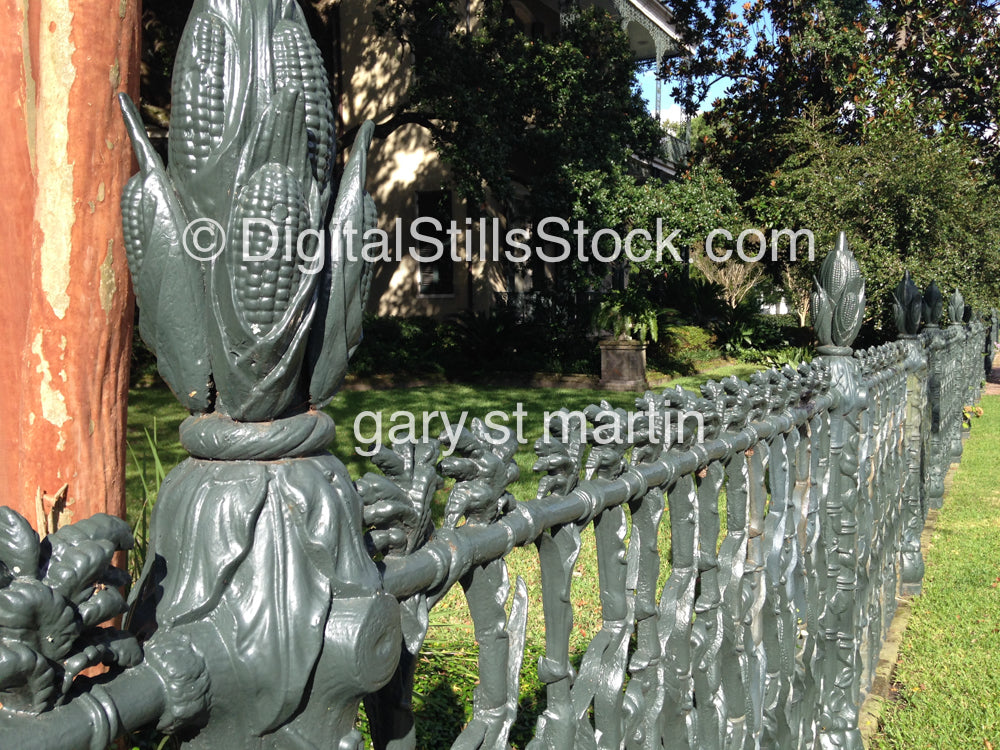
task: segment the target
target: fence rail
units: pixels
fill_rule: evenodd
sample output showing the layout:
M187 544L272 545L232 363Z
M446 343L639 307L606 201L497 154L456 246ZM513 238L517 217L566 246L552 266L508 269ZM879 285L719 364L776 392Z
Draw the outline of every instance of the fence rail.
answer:
M570 441L539 440L537 469L549 470L534 501L509 506L502 493L511 474L484 467L481 475L504 478L475 488L481 503L461 527L440 530L409 554L384 549L383 573L385 588L413 608L430 608L455 581L462 582L480 649L480 676L472 720L454 747L503 747L515 714L525 623L524 586L517 586L509 617L501 606L510 591L503 556L515 546L536 544L541 571L545 625L545 654L537 666L548 699L530 748L774 748L861 747L857 717L901 593L917 593L922 575L920 532L947 467L961 452L962 406L979 400L985 327L976 320L939 329L934 321L921 333L869 350L822 355L810 365L756 373L747 384L734 378L704 385L701 397L679 390L637 398L635 418L604 404L589 409L590 425ZM571 667L572 583L583 527L594 526L601 588L602 628L587 647L577 672ZM377 747L413 746L408 690L427 621L415 618L403 641L411 645L399 683L369 701ZM701 443L688 433L660 443L650 439L651 414L666 425L695 410L708 427ZM509 464L509 453L479 426L464 451ZM596 440L602 423L631 420L639 425L636 440L608 445ZM657 531L663 522L670 527L670 574L662 591L655 590L661 562ZM461 479L451 495L467 496Z

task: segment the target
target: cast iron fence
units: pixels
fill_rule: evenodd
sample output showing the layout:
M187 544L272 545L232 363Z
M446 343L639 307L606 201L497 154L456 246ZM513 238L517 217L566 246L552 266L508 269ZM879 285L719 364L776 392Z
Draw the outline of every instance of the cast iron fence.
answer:
M812 363L704 384L699 395L680 389L638 396L634 413L599 404L563 415L535 446L541 476L535 500L517 503L505 488L517 478L513 438L503 443L478 420L457 438L454 455L440 459L438 441L396 444L374 456L380 471L358 479L369 552L376 554L378 579L366 596L333 597L328 620L350 631L346 662L368 671L348 701L304 680L301 689L320 692L348 718L337 746L354 747L361 739L352 726L359 699L364 698L375 747L414 748L413 678L431 609L456 582L462 586L473 622L480 666L472 717L452 747L504 748L516 715L527 618L527 588L518 579L512 599L504 556L516 546L536 545L541 572L546 651L536 667L547 696L530 748L859 748L858 715L900 594L919 592L923 569L919 539L929 508L941 505L944 474L962 450L962 409L979 400L986 328L978 317L938 328L942 298L933 284L922 297L907 277L895 293L902 340L856 353L847 348L860 322L864 299L857 268L843 240L827 260L816 300L821 353ZM85 612L93 588L66 589L66 579L98 573L80 573L79 555L99 541L103 562L127 540L86 527L90 520L60 530L42 543L34 586L78 605L75 616L85 628L68 654L46 652L47 615L26 605L14 534L8 533L0 595L0 727L13 748L101 747L121 731L152 721L178 732L207 724L189 745L211 729L219 690L209 650L219 643L194 629L170 626L163 614L143 620L173 635L151 638L144 654L105 660L127 667L106 684L69 681L91 652L137 649L144 636L92 629L99 619ZM592 525L596 542L602 623L574 669L572 585L583 530ZM181 575L187 605L209 579L193 580L192 565L175 569L154 551L162 570L152 606L172 597L169 574ZM193 470L200 486L181 490L212 493L211 485L253 481L254 462L240 458L225 477ZM453 477L441 529L432 530L430 502L445 477ZM207 564L223 550L192 549L203 532L174 544ZM669 525L669 555L657 546L660 524ZM259 747L297 746L265 743L281 729L258 733ZM951 320L963 320L958 293L951 300ZM669 557L670 573L661 591L656 580ZM296 691L289 714L295 716L303 698ZM244 737L226 746L257 747ZM398 609L384 604L385 591L399 602ZM188 609L176 620L198 622ZM921 313L930 321L917 333Z
M942 503L944 473L961 454L963 407L978 400L987 330L955 292L949 303L949 327L938 328L944 303L934 283L921 295L907 276L896 290L897 342L853 353L864 310L864 283L843 234L826 260L812 301L819 355L810 363L706 384L699 395L680 390L641 394L632 413L603 404L564 414L563 430L535 444L541 478L535 500L517 503L506 488L517 478L516 443L476 422L459 433L443 459L438 441L396 443L373 456L377 469L354 482L332 454L333 421L322 409L337 391L358 340L373 264L351 242L374 227L375 210L363 189L371 123L360 128L333 202L333 119L324 66L292 0L197 0L177 55L169 167L164 167L129 100L122 103L140 168L122 194L125 243L141 312L140 330L169 386L192 415L180 426L181 443L192 456L168 474L153 511L145 567L126 604L119 590L129 582L110 562L133 538L122 520L95 515L40 539L21 516L0 507L0 744L22 750L101 750L125 731L152 724L194 749L361 748L356 715L364 702L376 748L414 748L413 677L432 608L456 582L465 590L481 664L471 719L452 747L505 749L516 714L526 633L527 597L523 581L510 588L504 556L516 546L536 545L541 570L546 649L536 668L548 696L530 748L861 749L857 717L899 594L918 592L923 575L919 537L929 508ZM596 542L602 623L576 667L570 648L574 571L584 529L592 527ZM201 258L184 243L192 226L207 220L236 239ZM305 240L304 255L276 254L265 232L240 233L248 220ZM446 477L453 479L440 529L432 529L431 501ZM80 674L100 662L110 670L96 679ZM669 554L656 543L663 525L669 526ZM128 610L123 628L99 625ZM669 557L670 572L661 591L656 581Z
M537 546L542 579L546 649L537 669L548 696L531 748L859 748L858 711L870 684L899 594L919 592L922 569L920 536L929 507L940 505L944 473L961 452L962 406L977 402L982 378L983 325L976 321L940 329L933 322L920 335L853 354L832 339L814 363L755 373L747 384L733 377L703 385L701 398L682 390L643 394L631 415L604 404L586 409L588 424L568 440L539 439L535 469L547 471L534 502L514 504L501 493L511 475L488 465L509 463L509 450L495 448L485 431L463 446L465 455L479 454L479 474L445 464L445 473L462 477L452 491L447 518L467 520L462 526L437 531L424 545L382 546L384 585L407 606L424 612L457 580L465 591L479 646L480 678L471 722L454 747L502 747L515 717L525 626L526 592L519 581L508 617L502 605L509 593L503 556L517 545ZM410 747L412 670L426 629L426 617L404 622L405 659L395 681L368 705L376 746ZM603 627L586 648L577 671L571 666L572 586L582 530L592 523L596 541ZM656 589L662 558L656 542L663 522L670 530L670 573L662 592ZM827 265L826 284L832 284L838 262L849 281L858 271L843 246ZM602 426L634 424L634 437L609 444L600 441ZM848 292L834 304L834 318L862 309ZM678 426L694 413L705 428L701 439ZM933 286L926 295L932 322L940 317L940 296ZM725 532L720 536L720 513L725 512Z

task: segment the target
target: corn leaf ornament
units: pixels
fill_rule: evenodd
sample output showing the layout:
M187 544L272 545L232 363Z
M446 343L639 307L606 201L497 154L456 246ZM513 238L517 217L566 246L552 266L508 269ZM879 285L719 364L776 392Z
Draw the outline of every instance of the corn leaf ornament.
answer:
M957 288L950 297L948 307L949 319L952 324L963 324L965 313L965 301L963 296Z
M919 331L922 315L923 300L919 289L912 280L908 269L893 293L893 311L897 331L902 335L916 335Z
M123 191L122 208L126 251L140 310L139 333L156 355L160 373L182 403L193 413L217 412L238 421L266 421L328 403L343 380L349 358L361 339L361 322L373 270L350 241L375 225L376 211L365 189L365 162L373 131L370 122L360 129L339 187L332 178L335 155L334 114L322 58L295 0L196 0L179 46L173 81L173 103L167 168L151 146L134 104L123 94L120 102L140 168Z
M821 267L819 278L815 280L815 290L812 296L813 327L820 345L820 354L846 354L860 329L863 320L865 299L863 278L856 260L848 245L845 233L841 232L838 237L834 251L827 255Z
M922 312L924 321L927 326L938 327L943 311L943 299L942 294L936 282L932 281L927 287L924 292L922 308Z

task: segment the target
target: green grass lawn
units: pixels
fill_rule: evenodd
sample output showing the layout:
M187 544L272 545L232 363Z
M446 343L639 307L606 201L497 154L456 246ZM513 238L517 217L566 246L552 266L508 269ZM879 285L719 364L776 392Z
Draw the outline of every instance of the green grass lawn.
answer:
M922 594L913 601L911 618L903 639L895 675L897 700L888 706L880 732L873 738L872 747L878 750L1000 750L1000 485L996 466L1000 465L1000 395L983 398L984 417L974 420L970 437L925 553L926 569Z
M416 416L417 435L422 435L422 416L431 412L446 412L450 422L457 423L463 414L467 415L466 428L473 417L483 418L490 411L499 410L509 414L519 407L527 414L522 418L524 440L516 455L522 478L512 487L512 493L522 501L533 496L535 486L530 468L535 458L532 449L535 440L542 435L545 412L562 408L579 409L606 399L612 406L634 409L635 394L588 390L487 388L463 385L442 385L421 388L345 392L338 395L327 409L337 424L337 437L331 449L344 463L354 479L373 469L367 457L357 454L354 449L372 450L366 442L375 436L375 418L365 415L357 424L362 441L355 440L355 421L364 412L372 412L380 417L382 442L388 446L391 428L405 425L404 417L395 414L409 413ZM130 514L141 506L145 488L154 486L155 462L147 437L155 435L156 453L167 471L186 456L178 441L178 425L188 415L165 388L135 389L130 394L128 429L129 459L127 486ZM440 415L428 420L429 437L437 437L443 425ZM513 419L507 424L514 430Z
M634 408L634 399L639 394L577 389L542 389L490 388L466 385L449 384L420 388L341 392L327 409L337 423L337 435L332 451L343 461L354 479L371 469L368 459L355 453L355 446L367 447L354 439L355 420L361 412L369 411L381 414L382 439L387 444L389 429L402 421L391 419L394 412L403 411L419 415L425 412L445 411L453 423L464 411L471 418L484 416L493 409L511 413L520 403L527 415L523 419L525 440L516 457L523 476L511 491L519 499L528 499L534 488L530 467L534 460L532 444L542 434L544 413L562 408L579 409L605 399L615 407ZM129 452L126 480L129 511L133 521L145 498L145 491L155 485L155 463L147 435L155 443L158 456L165 470L169 470L186 456L178 441L178 425L188 415L165 387L135 388L130 393L127 437ZM732 363L715 366L699 374L677 378L655 385L656 389L678 386L694 390L709 379L719 379L731 374L744 378L760 368L754 365ZM373 437L373 421L366 417L358 425L363 438ZM439 417L430 422L434 432L443 425Z
M719 380L731 374L745 380L753 373L765 368L761 365L741 362L729 362L722 359L706 363L696 374L679 376L660 376L649 372L649 380L657 388L681 386L688 389L697 390L700 385L710 379Z

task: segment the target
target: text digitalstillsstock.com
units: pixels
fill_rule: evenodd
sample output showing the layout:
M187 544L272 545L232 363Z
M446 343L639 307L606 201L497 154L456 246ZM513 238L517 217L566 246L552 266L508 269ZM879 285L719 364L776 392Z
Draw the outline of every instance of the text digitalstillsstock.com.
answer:
M671 409L657 410L651 404L647 410L626 413L613 410L600 410L591 415L595 423L590 424L586 412L577 410L544 411L543 416L543 439L569 443L573 436L588 436L595 445L630 444L640 439L651 444L671 445L689 440L699 443L704 442L704 417L700 412ZM462 411L454 422L443 409L416 413L404 410L395 411L388 415L389 427L385 426L386 416L384 412L367 410L358 413L353 422L354 441L361 444L354 449L360 456L374 456L387 444L425 441L429 439L441 439L445 457L454 451L461 433L472 421L468 411ZM521 445L529 443L525 435L525 418L530 415L519 401L513 411L494 410L487 413L483 419L485 438L492 445L506 444L513 438Z
M362 232L348 223L339 227L328 238L326 230L306 229L295 233L291 227L263 218L244 218L239 230L242 262L263 262L278 257L286 261L298 260L301 273L321 272L328 254L335 261L399 262L407 255L421 263L435 263L447 257L456 262L491 261L495 262L526 263L534 257L549 264L569 261L614 263L624 257L637 263L668 258L685 263L684 253L673 244L681 235L680 228L667 232L662 219L656 219L654 231L638 228L625 233L607 227L593 231L578 220L574 225L558 216L540 220L533 231L522 227L503 229L498 218L467 219L464 224L422 217L407 225L397 218L392 233L375 226ZM722 264L735 256L745 262L778 259L787 240L787 260L798 260L800 240L807 243L805 258L814 259L815 237L809 229L772 229L769 237L760 229L746 229L738 234L733 248L734 234L721 226L708 233L703 242L707 259ZM183 249L194 259L211 262L229 245L226 230L215 220L203 217L188 224L182 236ZM540 244L528 244L532 239Z

